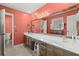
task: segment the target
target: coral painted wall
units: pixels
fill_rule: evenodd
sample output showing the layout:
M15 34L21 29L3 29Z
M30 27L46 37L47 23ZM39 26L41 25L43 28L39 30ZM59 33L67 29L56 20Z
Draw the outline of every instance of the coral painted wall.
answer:
M37 17L37 15L43 15L42 18L45 17L44 14L44 13L47 14L45 13L51 14L58 11L65 9L71 6L75 5L75 3L62 3L64 4L56 3L48 3L41 8L35 11L34 13L30 14L26 13L13 9L3 6L0 5L0 9L5 9L7 12L15 14L14 15L14 27L15 25L14 29L15 33L14 37L15 35L14 40L15 45L18 44L23 43L24 42L23 38L24 36L24 32L26 32L31 29L28 29L27 23L28 24L29 24L31 20L35 20ZM69 15L77 13L75 12L77 11L73 11L60 15L52 16L52 17L48 19L48 33L51 33L51 31L49 27L50 27L51 18L54 18L57 17L55 18L63 16L65 21L63 22L66 23L66 16ZM37 32L39 32L40 28L39 30L39 25L40 21L35 21L37 22L34 22L35 27L34 31ZM66 34L66 27L65 25L64 33ZM39 17L39 19L40 19L40 18ZM37 20L38 20L38 19L37 18Z
M33 27L32 32L40 32L40 20L36 19L37 20L32 20Z
M46 14L45 12L49 13L49 14L51 14L58 11L60 11L64 9L67 9L68 7L70 7L76 4L76 3L48 3L41 8L40 8L33 13L31 13L36 16L36 15L40 15L40 14L42 15L44 13ZM46 17L44 15L42 17ZM36 15L35 14L36 14ZM33 18L34 18L34 17Z
M13 9L0 5L0 9L5 9L7 12L15 14L14 15L14 27L15 25L14 32L15 30L14 35L15 33L14 38L14 42L15 46L16 44L20 44L24 42L23 37L24 39L24 32L27 32L28 28L27 30L27 24L30 23L31 19L31 14L26 13Z

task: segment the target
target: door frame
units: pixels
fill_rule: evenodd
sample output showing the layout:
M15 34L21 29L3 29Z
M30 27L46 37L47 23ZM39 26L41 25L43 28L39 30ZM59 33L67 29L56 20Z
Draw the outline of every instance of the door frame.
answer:
M1 50L1 55L4 56L5 52L4 53L5 49L4 50L5 46L4 44L5 40L5 9L1 9L2 14L0 15L1 17L1 35L0 33L1 37L1 48L2 52Z
M12 48L14 45L14 14L6 12L5 13L5 17L7 15L12 17L11 21L12 19ZM5 47L5 42L4 45ZM6 20L6 19L5 18L5 20ZM5 23L4 22L4 24L5 24ZM4 27L5 27L5 26L4 25Z

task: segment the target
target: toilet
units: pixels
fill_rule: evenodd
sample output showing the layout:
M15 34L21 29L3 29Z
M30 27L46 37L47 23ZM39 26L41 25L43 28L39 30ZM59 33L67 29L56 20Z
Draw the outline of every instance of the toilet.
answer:
M8 46L9 46L10 42L10 33L6 33L5 38L5 45Z

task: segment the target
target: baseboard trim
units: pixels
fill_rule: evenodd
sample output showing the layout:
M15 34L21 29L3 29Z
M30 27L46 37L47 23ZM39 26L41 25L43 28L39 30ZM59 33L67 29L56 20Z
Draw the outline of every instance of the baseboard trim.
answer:
M14 47L24 46L24 43L20 43L22 44L14 45Z

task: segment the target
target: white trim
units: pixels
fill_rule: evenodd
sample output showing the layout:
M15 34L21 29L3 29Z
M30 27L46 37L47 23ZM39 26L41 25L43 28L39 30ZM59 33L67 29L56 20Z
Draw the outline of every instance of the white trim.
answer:
M57 15L66 13L73 10L77 10L77 8L72 8L74 9L70 9L66 11L59 11L56 13L51 14L51 16L56 16Z
M14 45L14 14L6 12L5 11L5 15L13 16L12 17L12 48Z
M24 43L20 43L22 44L15 45L14 47L24 46Z
M5 17L4 18L4 34L5 32ZM4 36L4 49L5 47L5 34ZM5 9L3 9L4 15L5 15Z
M13 35L12 40L12 46L14 46L14 13L12 16L12 34L13 32L12 37Z
M5 15L13 16L13 14L11 13L5 12Z

